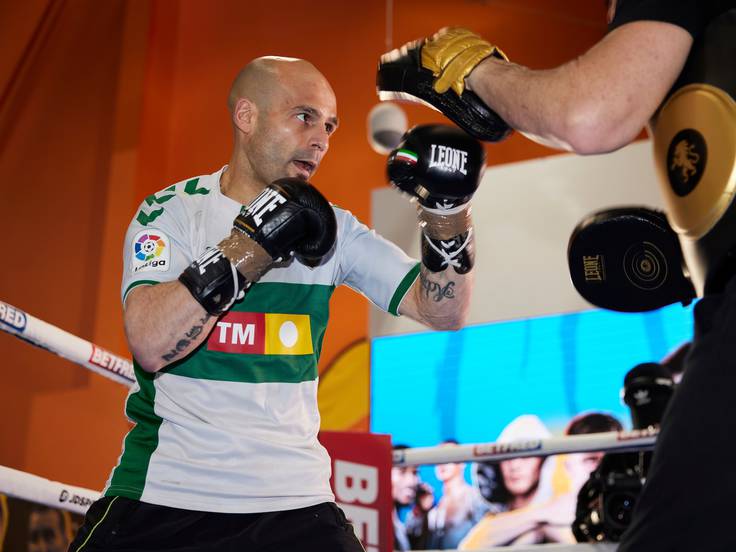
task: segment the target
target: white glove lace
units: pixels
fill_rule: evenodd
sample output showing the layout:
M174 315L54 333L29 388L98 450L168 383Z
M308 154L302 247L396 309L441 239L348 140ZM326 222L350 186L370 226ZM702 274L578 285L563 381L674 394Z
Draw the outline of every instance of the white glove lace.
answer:
M446 241L439 240L441 247L438 247L431 238L427 238L427 241L431 248L440 255L443 259L441 264L442 268L451 266L455 268L461 268L461 263L457 258L468 245L470 243L473 231L472 227L468 229L466 237L463 243L457 249L450 251L447 250L455 244L455 240L453 239Z

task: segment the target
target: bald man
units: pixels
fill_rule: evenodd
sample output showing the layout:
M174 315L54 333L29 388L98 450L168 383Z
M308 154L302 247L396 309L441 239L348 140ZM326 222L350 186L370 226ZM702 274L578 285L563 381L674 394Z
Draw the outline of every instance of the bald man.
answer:
M126 414L135 425L125 438L122 453L99 500L91 506L70 550L222 551L227 550L359 551L364 550L331 492L329 455L318 441L317 362L328 318L330 296L336 285L347 284L393 315L404 314L435 329L452 329L462 326L468 307L472 270L460 275L452 265L434 273L370 230L348 212L330 205L308 181L320 166L338 122L335 94L326 79L312 64L299 59L269 57L253 60L237 75L228 98L234 143L229 163L212 174L184 180L146 198L132 220L125 240L122 294L126 335L133 355L137 381L126 402Z

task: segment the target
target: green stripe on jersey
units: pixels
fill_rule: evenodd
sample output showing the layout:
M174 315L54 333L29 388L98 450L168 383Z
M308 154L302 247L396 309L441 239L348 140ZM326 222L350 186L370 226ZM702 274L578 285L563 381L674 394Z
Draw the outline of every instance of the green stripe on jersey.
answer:
M123 451L118 464L113 472L109 486L105 493L106 496L124 496L132 499L139 500L142 494L151 457L158 445L158 431L163 419L154 413L155 389L153 382L155 374L144 371L134 359L134 370L140 389L128 397L125 410L127 417L136 424L125 437Z
M393 295L387 311L396 316L399 315L398 309L401 302L419 274L420 268L420 263L417 263L406 275L402 280Z
M237 354L208 350L207 339L191 354L166 368L167 372L180 376L210 380L255 383L277 382L296 383L315 380L318 374L317 365L329 316L329 301L335 287L330 285L264 282L254 284L247 293L244 300L234 305L231 311L295 314L309 314L313 354L296 355Z
M123 297L123 304L125 304L125 300L127 299L127 295L136 287L142 285L155 285L161 283L153 280L140 280L131 283L124 292Z

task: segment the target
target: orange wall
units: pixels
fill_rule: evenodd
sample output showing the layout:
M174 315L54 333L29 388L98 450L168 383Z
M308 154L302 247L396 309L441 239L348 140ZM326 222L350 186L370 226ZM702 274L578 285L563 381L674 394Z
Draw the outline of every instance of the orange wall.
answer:
M123 49L125 1L107 1L102 9L93 2L75 2L73 11L62 2L30 2L12 14L0 14L3 21L19 21L19 25L5 26L17 48L1 65L12 69L4 71L0 109L0 173L3 179L1 201L5 229L0 235L0 248L3 252L0 298L82 337L92 338L98 321L99 287L105 274L103 238L108 220L106 212L115 135L113 131ZM120 412L121 390L58 358L4 334L0 338L0 356L3 360L4 377L0 389L0 464L48 475L100 483L84 476L99 463L117 453L107 435L119 435L126 425L114 411ZM120 309L116 306L106 317L109 325L120 330ZM77 465L85 471L77 476Z
M249 59L266 53L302 57L312 61L330 79L337 94L341 128L332 140L330 152L314 180L330 200L369 222L369 191L384 184L384 159L368 149L364 119L375 102L375 64L385 45L385 2L378 0L359 2L290 0L282 3L234 0L203 1L151 0L58 2L35 0L22 3L0 2L0 20L17 22L3 38L13 46L0 52L0 172L3 176L1 204L6 230L0 237L4 260L0 278L0 299L127 357L119 299L122 236L137 204L146 195L184 178L216 170L230 158L230 133L225 100L232 77ZM0 464L79 485L100 488L119 452L126 425L122 416L125 389L2 333L0 345L6 375L0 390ZM586 0L445 1L394 0L394 44L425 35L446 24L465 24L500 44L512 59L534 67L548 67L569 59L597 40L604 33L603 3ZM332 303L333 324L328 328L321 365L325 365L347 345L367 335L367 301L351 291L338 290ZM552 153L516 135L506 142L488 147L489 164L506 163ZM407 106L411 123L442 121L441 116L424 108Z

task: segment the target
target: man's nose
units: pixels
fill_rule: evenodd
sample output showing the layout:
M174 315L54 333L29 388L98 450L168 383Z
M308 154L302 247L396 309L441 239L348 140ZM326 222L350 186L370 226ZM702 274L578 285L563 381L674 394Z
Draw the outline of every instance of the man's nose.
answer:
M326 152L329 147L329 135L325 129L314 131L314 133L311 136L309 145L313 148L318 150L322 152Z

